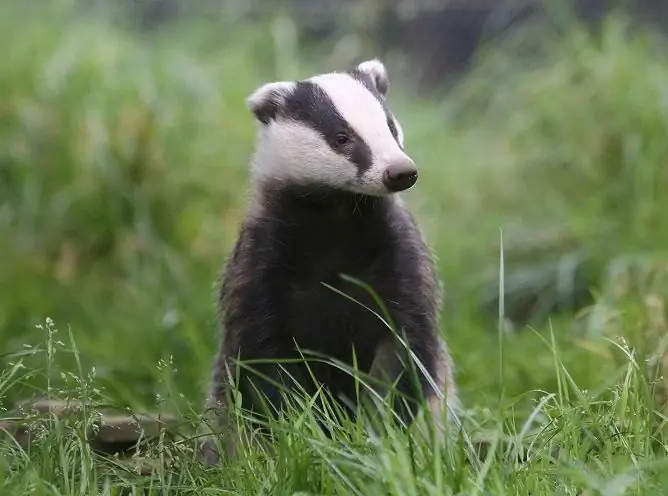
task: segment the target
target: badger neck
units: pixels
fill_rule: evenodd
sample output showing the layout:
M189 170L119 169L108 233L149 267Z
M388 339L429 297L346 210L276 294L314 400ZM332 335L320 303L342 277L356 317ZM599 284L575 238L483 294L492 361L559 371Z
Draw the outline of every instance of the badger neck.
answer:
M259 196L262 200L265 212L269 215L278 217L289 224L301 227L305 227L310 224L327 225L332 228L343 227L348 224L365 224L374 225L377 229L387 218L387 212L396 200L393 196L380 197L354 193L335 188L263 183L260 187Z

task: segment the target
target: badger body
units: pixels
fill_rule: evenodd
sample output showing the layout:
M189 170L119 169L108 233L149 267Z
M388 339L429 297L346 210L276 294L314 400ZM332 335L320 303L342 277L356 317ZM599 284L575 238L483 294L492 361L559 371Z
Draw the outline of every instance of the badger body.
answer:
M433 406L432 414L440 415L438 396L446 394L448 406L458 406L448 350L437 328L441 292L432 256L414 219L397 193L413 186L417 179L417 167L404 150L402 128L387 106L388 77L380 60L366 61L349 72L318 75L304 81L267 83L246 100L259 125L257 148L252 163L252 200L223 274L219 298L221 337L208 403L218 416L224 415L227 389L237 380L244 407L252 409L259 407L258 391L276 409L283 405L278 384L294 388L294 382L311 394L324 385L330 395L350 404L356 402L356 385L351 373L325 362L298 363L310 351L338 361L376 377L398 381L398 391L412 398L421 393ZM370 292L341 275L347 275L370 286L387 309L398 332L441 391L434 391L427 377L419 375L419 391L413 390L414 380L405 373L406 357L394 333L371 310L380 311ZM255 362L237 369L236 361L298 359L286 364ZM209 463L219 458L212 439L208 441L206 456ZM412 417L415 407L402 412L403 417Z

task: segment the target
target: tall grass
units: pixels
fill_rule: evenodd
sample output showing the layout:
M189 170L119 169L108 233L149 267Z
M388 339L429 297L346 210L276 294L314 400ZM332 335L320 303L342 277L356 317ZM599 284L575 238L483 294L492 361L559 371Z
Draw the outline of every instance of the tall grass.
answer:
M242 100L262 81L332 70L322 59L306 55L277 28L208 20L142 35L99 18L72 18L67 10L39 11L1 6L3 55L0 71L0 309L0 406L7 408L18 399L34 395L86 399L92 407L41 431L29 454L10 444L0 444L0 484L5 494L115 494L121 484L181 493L298 494L623 494L661 494L668 483L663 465L665 402L664 368L666 200L660 195L666 152L665 95L668 78L662 41L627 32L619 19L610 19L598 37L575 27L547 48L545 58L527 65L510 50L494 50L452 93L437 100L408 93L395 73L390 100L406 131L407 148L421 167L421 182L407 198L437 253L447 297L443 313L444 330L454 354L465 410L463 417L466 434L487 448L476 461L459 441L414 439L397 429L376 438L350 422L326 439L317 424L315 410L331 411L308 397L275 426L273 453L249 452L234 463L207 472L195 461L189 440L149 448L157 467L149 477L92 451L85 434L102 404L176 412L188 437L194 432L216 342L214 283L243 213L254 127ZM271 62L280 54L299 74L285 74ZM499 227L503 233L503 270L499 278ZM584 317L570 312L592 302Z

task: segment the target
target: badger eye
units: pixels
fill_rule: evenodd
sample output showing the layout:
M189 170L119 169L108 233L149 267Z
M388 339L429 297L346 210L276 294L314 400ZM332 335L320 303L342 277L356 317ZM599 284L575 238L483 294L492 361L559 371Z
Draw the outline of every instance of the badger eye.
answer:
M342 133L337 134L335 139L338 146L339 145L344 145L350 142L350 137L344 132L340 132Z

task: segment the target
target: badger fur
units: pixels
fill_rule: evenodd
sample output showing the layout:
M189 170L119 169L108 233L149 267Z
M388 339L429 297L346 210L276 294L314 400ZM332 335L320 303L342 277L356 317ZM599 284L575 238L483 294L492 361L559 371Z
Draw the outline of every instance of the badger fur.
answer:
M309 392L316 391L310 373L335 397L356 401L355 383L350 373L323 363L267 363L238 368L236 361L299 359L304 350L315 351L352 366L354 352L357 369L373 376L397 380L399 392L414 398L413 380L402 372L405 368L404 348L384 323L360 303L376 311L378 307L368 292L339 275L345 274L369 285L385 304L396 328L441 391L434 391L426 377L420 375L420 388L437 420L443 408L438 399L445 395L450 409L459 406L449 351L438 330L438 315L441 293L432 257L415 221L397 194L414 186L418 168L404 150L402 128L386 103L389 83L385 66L378 60L369 60L348 71L317 75L305 80L268 83L260 87L246 100L259 128L251 170L252 200L222 278L219 306L222 333L208 401L218 428L228 435L234 430L221 421L226 410L227 390L237 380L244 408L258 408L257 390L277 409L282 405L277 383L289 386L292 379ZM205 444L205 459L211 464L220 456L211 437ZM351 297L356 302L332 290L331 286ZM233 451L234 441L226 445Z

